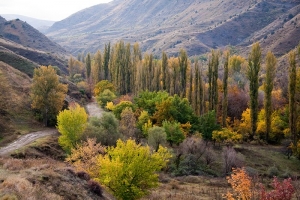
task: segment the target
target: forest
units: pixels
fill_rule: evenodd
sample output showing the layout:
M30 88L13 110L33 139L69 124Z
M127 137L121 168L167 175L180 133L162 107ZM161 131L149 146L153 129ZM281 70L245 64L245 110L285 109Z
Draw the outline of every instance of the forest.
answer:
M95 54L79 54L77 58L71 57L68 62L69 74L65 77L76 84L82 94L95 99L105 111L101 118L88 118L86 111L78 103L70 103L68 109L60 111L65 105L54 100L63 102L66 86L51 78L50 88L57 87L46 100L44 93L51 90L40 90L34 87L40 85L48 74L60 74L59 69L48 66L35 70L32 89L33 108L37 109L45 124L55 124L61 135L58 141L67 154L67 161L73 164L78 171L86 171L92 178L108 188L119 199L135 199L145 196L150 189L157 186L158 175L153 173L161 170L174 176L206 174L216 176L232 175L228 180L232 187L233 193L228 192L224 197L231 199L235 198L248 199L254 197L251 188L251 179L243 167L242 160L232 145L245 143L253 145L277 145L284 141L288 141L286 148L288 157L294 156L300 160L300 121L299 117L300 71L296 66L300 56L300 45L288 54L288 64L286 74L288 82L278 81L277 68L277 59L272 52L268 52L263 58L260 43L254 43L247 58L240 56L231 47L226 50L213 50L209 53L200 57L189 57L184 49L180 50L177 57L169 57L164 51L159 59L150 54L143 55L137 43L133 45L120 41L113 45L107 43L102 53L99 49ZM290 199L295 191L288 178L281 183L274 177L274 190L268 191L262 187L256 194L261 199L268 199L285 190L278 199ZM222 166L217 162L218 155L211 149L222 146ZM85 98L80 103L85 104Z

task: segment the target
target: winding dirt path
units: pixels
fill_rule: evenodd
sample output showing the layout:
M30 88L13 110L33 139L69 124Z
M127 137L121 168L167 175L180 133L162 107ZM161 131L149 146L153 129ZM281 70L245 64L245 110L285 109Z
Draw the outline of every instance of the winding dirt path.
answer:
M55 129L47 129L49 130L44 130L31 133L24 135L19 138L13 142L4 147L3 146L0 150L0 156L7 155L7 154L16 150L40 138L55 134L58 131Z
M55 129L48 129L40 131L36 132L33 132L22 136L13 142L4 147L0 148L0 156L8 155L10 153L24 146L33 142L38 139L51 135L58 133L59 132ZM87 104L86 107L90 117L101 117L104 111L98 105L95 101L92 102Z

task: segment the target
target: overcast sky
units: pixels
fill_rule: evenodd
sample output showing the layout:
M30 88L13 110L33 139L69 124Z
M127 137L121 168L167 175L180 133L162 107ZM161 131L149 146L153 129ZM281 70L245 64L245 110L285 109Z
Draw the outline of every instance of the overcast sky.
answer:
M0 0L0 14L16 14L39 19L50 20L55 21L59 21L82 9L86 8L102 3L107 3L113 0Z

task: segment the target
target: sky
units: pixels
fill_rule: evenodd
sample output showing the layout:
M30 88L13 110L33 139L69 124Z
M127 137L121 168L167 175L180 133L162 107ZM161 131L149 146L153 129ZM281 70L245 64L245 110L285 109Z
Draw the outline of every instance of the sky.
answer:
M55 21L59 21L64 19L80 10L90 7L97 4L106 3L113 0L0 0L0 14L16 14L39 19Z

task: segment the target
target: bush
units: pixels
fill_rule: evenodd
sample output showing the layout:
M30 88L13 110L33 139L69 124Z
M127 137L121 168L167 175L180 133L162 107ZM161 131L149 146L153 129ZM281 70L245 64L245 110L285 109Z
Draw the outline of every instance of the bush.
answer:
M273 167L268 168L267 173L267 175L271 178L275 176L278 176L279 175L279 171L277 167L275 166L271 166Z
M263 200L288 200L292 199L293 193L294 195L295 190L292 184L291 178L287 179L284 179L281 184L275 176L272 183L273 190L271 191L266 191L265 187L262 185L261 184L260 195L260 199Z
M243 158L241 154L236 153L236 151L231 147L225 147L223 150L223 154L222 152L223 158L224 170L225 174L228 174L233 168L237 168L242 167Z
M107 106L107 103L113 101L116 97L116 96L113 92L108 89L105 89L104 91L97 96L97 101L99 105L100 105L103 109L106 104Z
M102 197L102 189L100 185L95 181L91 180L88 181L88 185L90 189L90 191L91 191L97 195L101 197Z
M151 128L149 128L148 133L148 144L154 148L156 152L158 149L160 145L164 145L166 142L166 140L167 136L164 128L155 126Z

